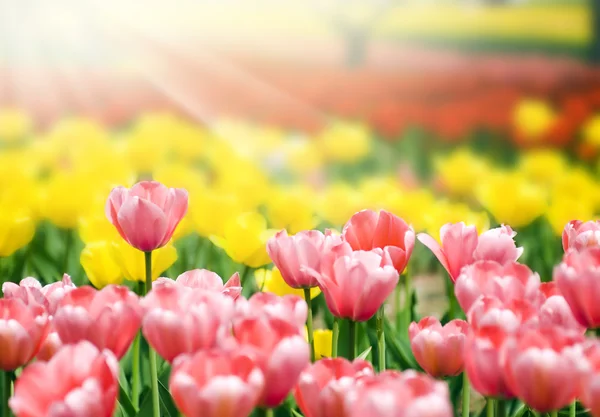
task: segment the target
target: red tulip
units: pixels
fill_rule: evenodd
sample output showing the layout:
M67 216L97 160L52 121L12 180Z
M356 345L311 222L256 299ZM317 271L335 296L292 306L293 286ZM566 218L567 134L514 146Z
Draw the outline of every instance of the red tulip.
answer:
M524 248L517 248L513 239L516 234L508 225L486 231L478 236L475 226L467 226L462 222L453 224L449 223L443 226L440 231L441 245L433 238L427 234L421 233L417 237L423 244L429 248L448 272L454 283L464 267L483 260L494 261L502 264L515 262L522 254Z
M236 312L238 316L245 317L256 317L265 314L268 316L285 320L303 329L307 320L308 308L306 301L299 296L293 295L278 296L271 293L259 292L252 295L250 299L240 299L236 304Z
M38 352L49 330L49 318L44 308L39 305L26 305L21 299L15 298L0 299L0 369L7 371L11 371L16 369L29 363Z
M320 287L324 295L328 308L335 317L346 318L356 321L367 321L375 314L395 288L399 279L399 274L392 264L389 255L380 249L374 249L370 251L351 251L348 244L344 243L331 250L331 255L337 251L343 255L323 257L326 264L322 265L321 272L317 274Z
M157 286L140 302L145 311L142 331L149 343L161 357L171 363L179 355L186 353L194 353L203 349L210 349L216 347L221 337L227 334L227 327L233 315L234 305L232 298L222 294L202 291L190 291L183 287L173 286Z
M158 182L152 181L144 181L135 185L130 189L119 187L114 188L109 195L105 209L107 218L114 225L121 236L132 246L142 251L146 252L154 250L164 246L170 241L177 226L187 212L188 204L188 194L186 190L175 188L169 188Z
M571 403L576 397L578 392L580 372L575 358L577 354L575 350L584 339L582 334L558 328L542 328L538 330L523 329L517 334L506 341L504 348L504 369L507 382L511 389L521 400L534 409L540 412L548 412L559 409Z
M256 361L263 372L265 379L265 385L259 402L260 406L271 408L278 406L286 397L296 384L301 372L310 364L309 347L304 337L298 327L284 320L265 316L260 317L246 318L234 322L234 336L239 344L253 350Z
M537 306L543 300L543 296L540 292L540 278L538 274L531 271L526 265L515 263L508 263L503 265L493 261L479 261L465 268L455 282L455 293L458 301L464 312L468 312L475 301L482 295L493 296L505 303L516 299L529 301Z
M267 251L274 264L280 271L283 279L291 288L309 288L317 286L318 282L314 276L306 271L306 267L318 271L320 268L321 256L325 242L325 235L319 231L313 230L300 232L292 236L288 236L286 230L282 230L269 240L267 244Z
M368 251L375 248L386 249L389 254L393 264L400 275L404 271L412 253L415 241L415 234L413 229L405 221L389 212L382 210L378 213L372 210L363 210L353 215L343 228L342 236L349 243L353 250L361 250Z
M108 349L101 352L93 345L85 340L77 344L63 347L49 362L36 362L26 368L16 382L14 395L10 400L9 405L17 417L40 417L53 416L76 417L90 416L99 417L111 417L115 409L118 391L118 361Z
M64 274L62 281L52 283L42 287L38 280L31 277L25 278L20 281L19 285L11 282L7 282L2 285L2 290L5 298L13 298L17 297L22 299L27 304L38 304L45 307L49 314L54 314L58 305L66 293L76 288L68 274Z
M83 340L89 341L99 349L107 349L112 351L118 359L121 359L128 349L140 327L141 321L141 309L139 305L138 297L125 286L109 285L100 290L85 286L75 289L66 294L60 304L54 317L53 324L63 344L74 344Z
M435 380L424 374L413 371L406 371L401 373L396 371L386 371L376 376L363 378L360 382L358 387L352 395L347 397L347 406L351 410L348 417L394 417L398 416L417 417L449 417L453 415L448 386L445 382Z
M465 371L473 388L482 395L490 397L513 398L514 396L506 381L503 367L501 361L501 352L508 334L502 327L488 326L476 330L472 329L468 334L465 349Z
M464 346L467 332L469 327L468 323L462 320L455 319L442 326L439 320L433 317L426 317L417 322L411 323L408 330L412 350L416 360L423 369L430 375L434 377L454 376L462 373L464 365Z
M242 290L239 273L234 273L224 285L223 280L217 273L204 269L194 269L180 274L175 281L168 278L159 278L153 282L153 288L165 285L179 285L196 290L203 290L222 293L229 296L235 300L238 298Z
M358 359L351 362L344 358L326 358L318 361L302 372L295 390L294 396L299 407L305 417L345 417L350 413L345 404L347 395L355 388L356 378L365 375L374 375L371 363Z
M579 251L589 247L596 247L600 246L600 221L590 221L584 222L577 220L573 220L566 225L562 234L562 243L564 251L567 252L570 248Z
M564 255L562 263L554 268L554 278L560 291L564 297L577 321L582 325L588 328L593 328L600 327L600 304L598 302L600 295L600 247L581 250L581 252L573 251L569 251Z
M170 378L170 389L175 403L184 415L188 417L202 416L207 417L246 417L250 415L258 401L264 386L264 378L260 369L251 357L241 351L214 350L210 351L200 351L192 355L183 355L175 361Z

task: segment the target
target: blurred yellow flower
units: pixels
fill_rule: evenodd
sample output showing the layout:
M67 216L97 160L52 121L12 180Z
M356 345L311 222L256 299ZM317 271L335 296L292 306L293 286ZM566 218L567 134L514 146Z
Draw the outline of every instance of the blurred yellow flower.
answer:
M304 293L302 289L295 289L286 284L281 275L280 271L275 266L272 270L264 269L265 268L254 270L254 276L258 287L264 292L269 292L280 296L289 295L289 294L298 296L304 298ZM310 289L311 299L313 299L318 296L321 292L318 286Z
M584 220L591 220L593 217L594 211L589 201L572 197L568 195L556 194L552 196L551 201L546 214L546 218L551 226L553 231L556 236L561 236L565 226L569 221L577 219Z
M0 110L0 142L15 142L24 139L31 132L32 122L28 115L22 111L14 108L4 108Z
M225 225L228 220L235 217L244 211L237 195L225 190L221 191L214 190L213 188L205 188L205 189L189 195L189 204L188 215L185 217L190 220L198 233L204 237L209 237L212 235L220 236L224 234Z
M89 215L83 217L79 223L78 231L80 239L86 244L99 241L117 241L121 238L116 229L105 216L104 210L100 211L98 210Z
M337 161L347 163L354 163L359 161L368 155L371 150L371 133L367 125L354 122L336 121L326 128L318 135L316 139L321 148L324 155L329 161Z
M271 262L266 251L266 244L268 239L275 234L276 230L267 229L267 224L265 218L257 212L247 212L239 215L226 221L224 226L223 235L219 236L215 235L210 236L210 240L217 246L225 250L226 254L235 262L246 265L253 268L257 268Z
M318 213L320 217L335 226L340 226L346 223L352 215L363 208L360 193L354 188L347 183L337 182L327 186L319 197L317 202L318 208Z
M293 173L302 174L306 174L314 172L320 169L324 164L324 158L320 148L315 140L304 138L299 139L289 139L284 145L287 165Z
M490 212L497 222L507 224L515 228L526 226L532 222L546 211L547 207L547 194L543 188L534 184L522 175L516 172L510 173L504 172L500 172L489 177L487 182L481 184L477 189L477 197L481 204Z
M232 193L236 195L246 211L253 210L266 201L270 187L269 179L257 164L249 160L231 156L227 158L227 164L221 164L216 173L216 177L214 185L214 189L220 192Z
M125 147L126 154L135 171L141 174L152 172L154 168L165 161L171 148L172 144L170 140L173 131L177 129L178 120L173 116L167 113L156 113L154 114L147 114L140 118L126 138Z
M428 222L427 231L430 235L439 240L440 238L440 229L444 224L451 223L463 222L468 225L475 225L479 234L488 230L490 225L490 219L486 212L482 211L474 211L468 205L460 203L455 203L445 200L438 200L431 207L427 213L426 217Z
M60 228L76 228L82 216L89 212L91 206L95 195L94 182L93 178L87 178L82 175L55 174L43 186L40 201L40 211L43 216Z
M97 288L101 288L107 285L112 284L118 285L122 283L124 276L120 267L115 258L113 243L109 241L94 241L86 244L80 255L80 262L91 284Z
M429 226L430 222L428 213L435 204L436 200L431 190L423 188L418 190L405 192L398 195L390 202L390 211L396 215L404 219L407 223L411 224L416 231L425 231Z
M525 152L520 155L519 168L522 173L528 178L536 182L543 184L551 184L557 181L564 173L568 165L566 158L560 151L553 149L538 149Z
M267 214L271 227L278 229L286 229L290 234L294 234L300 231L316 228L317 220L314 211L314 193L309 187L295 186L290 185L285 187L273 188L266 202Z
M0 214L0 257L6 257L11 255L19 249L29 243L33 238L35 231L35 222L25 209L20 209L7 205L3 205Z
M371 209L375 210L384 209L390 209L396 199L400 197L403 189L395 177L370 177L360 181L358 188L359 195L358 196L361 202L362 209Z
M573 200L582 200L591 206L597 212L600 208L600 186L593 175L588 171L580 167L574 167L567 170L557 179L556 183L552 186L551 191L552 195L560 195Z
M435 159L435 166L437 173L443 185L450 195L462 197L468 197L473 195L473 184L483 181L490 170L490 163L482 157L475 154L467 148L461 148L444 157Z
M122 239L111 243L113 255L117 265L121 268L121 271L125 278L131 281L145 281L145 262L144 253L134 248ZM173 245L170 243L163 247L152 251L152 279L155 280L165 271L177 261L177 251Z
M557 117L555 112L549 104L543 101L529 99L519 102L514 111L514 124L517 130L527 139L531 141L536 141L552 127Z
M332 330L326 329L314 329L313 334L314 344L316 360L324 358L332 358ZM305 325L304 331L304 335L306 340L308 341L308 330Z
M586 143L593 146L595 148L600 148L600 115L595 115L586 122L583 127L583 138Z

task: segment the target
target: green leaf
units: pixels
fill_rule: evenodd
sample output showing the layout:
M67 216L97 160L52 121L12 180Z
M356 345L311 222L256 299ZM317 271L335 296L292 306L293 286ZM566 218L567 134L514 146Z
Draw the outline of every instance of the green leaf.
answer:
M368 348L359 355L358 354L357 359L365 360L370 353L372 349L372 348L370 345Z
M400 366L403 369L414 369L421 370L413 355L408 338L408 334L404 335L396 331L396 330L386 318L384 321L384 327L386 348L390 355Z
M177 417L178 415L178 410L168 389L159 378L158 382L159 388L159 394L162 406L165 412L168 416Z
M120 383L119 386L119 404L124 413L129 417L134 417L139 414L135 407L131 401L126 391Z
M290 409L291 411L292 416L295 417L304 417L304 416L295 410L294 409Z

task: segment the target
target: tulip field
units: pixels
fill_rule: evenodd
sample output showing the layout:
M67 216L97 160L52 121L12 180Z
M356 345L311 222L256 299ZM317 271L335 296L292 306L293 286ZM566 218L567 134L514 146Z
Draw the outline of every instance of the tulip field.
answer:
M402 25L402 13L390 13L375 32L373 44L362 65L346 68L341 45L274 42L262 49L228 45L217 54L201 44L179 49L168 40L130 36L149 64L132 70L115 66L61 70L0 63L0 161L0 417L600 417L600 70L575 58L481 52L477 54L403 45L392 48L380 39L424 32L418 24ZM534 38L581 47L591 35L584 26L570 31L568 22L585 22L587 8L580 2L573 8L558 2L541 16L534 5L520 8L521 23L542 16L532 29ZM511 13L484 8L439 20L426 9L413 8L411 16L432 18L429 32L460 39L480 30L493 37L511 32ZM225 23L248 21L224 14ZM205 24L225 25L209 15ZM115 28L115 50L123 42ZM190 17L190 32L198 23Z

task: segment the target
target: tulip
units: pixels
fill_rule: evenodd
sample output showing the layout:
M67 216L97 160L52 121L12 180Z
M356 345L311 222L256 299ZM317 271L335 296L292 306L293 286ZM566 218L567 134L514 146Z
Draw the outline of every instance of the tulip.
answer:
M458 301L464 312L468 312L475 301L482 295L494 296L505 303L517 299L526 300L538 305L542 296L539 290L540 286L540 278L538 274L532 272L526 265L515 263L508 263L504 265L491 261L479 261L463 269L455 284L455 293Z
M495 261L502 264L515 262L522 254L524 248L517 248L513 239L516 234L510 227L504 226L486 231L479 236L475 227L466 225L462 222L453 224L449 223L443 226L440 231L441 245L429 235L421 233L416 237L432 251L449 274L453 282L455 283L463 268L477 261Z
M319 231L313 230L298 233L292 236L288 236L286 230L281 230L267 242L267 251L274 264L280 272L282 277L286 284L293 288L309 288L318 286L318 281L314 276L307 272L306 268L310 268L317 271L320 269L321 255L325 241L325 235Z
M377 417L412 416L435 417L451 417L453 413L448 387L445 382L436 381L425 375L412 371L406 371L402 373L393 371L386 371L376 376L363 378L356 391L346 398L347 407L351 410L348 417L359 417L368 416Z
M402 219L382 209L379 213L371 210L363 210L353 215L343 228L342 236L349 243L353 250L363 250L367 251L376 248L386 249L391 258L393 264L399 274L403 273L409 260L413 250L415 241L415 234L413 229Z
M374 374L371 364L363 360L357 359L351 362L343 358L336 358L332 359L323 359L313 364L302 372L294 391L294 397L300 409L305 417L344 417L350 414L351 409L346 407L346 397L355 387L356 379L361 376Z
M561 294L552 295L546 299L540 307L538 312L539 318L540 326L555 326L576 331L582 334L586 332L586 327L581 325L576 319L565 298Z
M235 300L240 296L242 290L239 273L234 273L224 285L223 280L217 273L204 269L194 269L180 274L175 281L168 278L159 278L153 283L153 288L161 286L170 286L174 285L189 288L196 290L201 290L218 293L222 293L229 296Z
M473 329L477 329L485 327L498 327L509 333L516 331L521 326L528 324L534 325L538 323L539 319L538 314L538 309L529 302L521 300L512 300L506 303L495 297L491 296L482 296L475 301L469 310L467 316L469 323Z
M35 222L31 214L24 210L20 210L8 208L3 210L0 216L0 257L7 257L12 255L19 249L27 245L32 240L35 233Z
M55 331L50 331L43 342L38 353L37 352L36 359L39 361L48 361L61 349L63 345L57 332Z
M266 269L258 269L254 271L254 278L259 289L264 292L268 292L279 296L294 295L301 297L305 296L303 290L290 287L283 279L281 273L278 268L275 267L270 270ZM313 299L322 293L319 287L314 287L310 289L310 297Z
M7 371L12 371L27 364L38 352L49 330L49 318L43 306L34 304L28 306L20 298L6 298L0 300L0 350L2 353L0 356L0 369Z
M333 334L332 330L326 329L316 329L313 333L314 346L315 350L315 359L318 360L324 358L332 358L332 338ZM307 333L307 341L308 339L308 331Z
M315 208L313 203L315 195L313 190L303 185L299 186L292 186L288 184L281 188L273 188L266 202L267 214L271 225L275 228L279 228L284 229L291 233L303 233L300 231L311 229L317 226L317 219L314 212Z
M267 229L265 218L258 213L252 212L248 212L231 219L225 225L222 236L211 236L210 239L215 245L225 250L228 256L234 261L248 266L252 268L258 268L271 262L266 250L266 243L275 231Z
M263 315L259 317L244 318L234 322L234 336L239 344L253 350L256 361L265 376L265 385L259 401L260 407L273 408L280 405L296 384L301 372L309 365L310 356L309 347L300 332L299 328L287 321Z
M584 249L580 252L574 251L570 251L565 254L562 263L554 268L554 279L559 289L569 306L575 318L579 323L587 328L593 328L600 327L600 306L597 301L600 294L600 247Z
M408 330L412 350L416 360L423 369L430 375L434 377L456 376L463 372L464 365L464 347L466 336L468 329L468 323L462 320L455 319L442 326L439 320L433 317L425 317L420 321L411 323Z
M521 400L532 408L540 412L548 412L560 409L574 401L578 393L580 372L575 361L573 349L584 340L582 334L558 328L542 328L538 330L524 329L506 341L504 348L504 370L507 382L511 389Z
M596 247L600 246L600 221L590 221L584 222L577 220L571 220L565 227L562 234L562 243L564 251L566 252L570 249L574 249L578 251L584 250L585 248L592 247Z
M324 259L325 265L321 267L321 272L316 274L323 292L329 309L334 316L340 318L346 318L356 321L367 321L375 314L395 288L399 279L399 274L393 266L387 253L378 248L371 251L352 251L340 244L335 250L340 252L342 256L332 256Z
M298 329L302 329L306 323L308 310L306 302L301 298L295 295L278 296L274 294L270 293L259 292L254 294L250 299L240 299L236 304L236 310L237 316L244 317L258 317L262 315L266 315L273 318L278 318L286 321L298 327Z
M113 352L117 359L121 359L128 349L140 327L142 314L137 296L126 287L109 285L101 290L97 290L89 286L84 286L73 290L64 296L54 317L53 323L63 344L74 344L84 340L91 342L99 349L107 349Z
M219 340L224 337L228 329L226 326L233 316L234 303L232 298L219 293L203 291L194 291L182 286L166 285L158 285L140 302L145 311L142 331L149 343L158 354L169 362L173 362L176 357L185 353L194 353L200 350L217 347Z
M157 182L151 181L143 181L128 189L121 187L114 188L111 192L106 205L106 216L115 227L123 239L140 251L149 252L164 246L170 241L177 226L187 212L188 202L188 195L186 190L169 188Z
M9 401L10 406L16 416L43 417L52 415L109 417L113 415L118 393L118 361L109 350L100 351L89 342L83 341L75 345L63 347L49 362L37 362L27 367L16 381L14 396ZM40 386L48 386L43 391ZM47 385L48 381L52 381L51 386Z
M250 355L241 352L222 350L200 351L193 355L184 355L177 359L173 366L170 378L170 389L175 403L184 416L225 417L246 417L250 415L258 401L264 386L264 378L262 372Z
M142 282L146 281L145 266L145 254L134 248L122 240L121 242L112 242L112 256L121 269L122 276L131 281L138 281ZM156 280L165 271L177 261L177 252L175 248L171 243L152 252L151 263L151 276L152 280ZM99 262L99 259L94 262Z
M80 255L80 262L85 272L88 279L93 286L97 288L102 288L108 285L120 285L124 279L124 275L120 266L116 259L112 242L108 241L99 241L87 243Z
M590 409L591 415L595 417L600 416L600 344L597 339L590 339L584 343L583 348L585 364L585 368L582 373L582 382L580 388L580 397L583 404Z
M502 365L501 356L503 347L508 334L502 327L489 326L478 329L474 329L468 334L465 346L465 370L472 387L482 395L489 397L511 398L515 397L512 391L508 386Z

